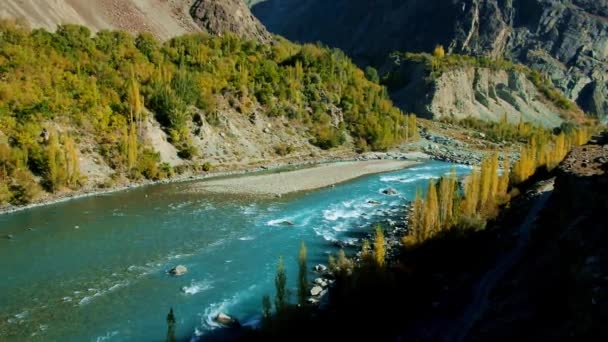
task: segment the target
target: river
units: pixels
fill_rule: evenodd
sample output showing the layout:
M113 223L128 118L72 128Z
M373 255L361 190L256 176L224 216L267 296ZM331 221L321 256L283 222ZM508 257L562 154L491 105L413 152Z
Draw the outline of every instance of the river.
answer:
M358 233L369 232L375 222L403 217L405 199L411 200L417 188L425 188L429 179L449 172L454 165L432 161L399 171L367 176L329 188L270 199L244 198L188 192L189 183L159 185L75 200L0 216L0 236L14 235L12 239L0 238L0 267L2 274L0 285L0 340L17 341L164 341L166 334L166 314L173 307L177 320L177 338L184 339L199 336L217 327L211 318L221 311L237 317L242 323L254 322L261 312L261 299L264 294L274 295L274 278L278 256L285 257L289 286L292 290L291 300L295 301L296 262L300 241L307 243L310 268L317 263L327 263L328 254L337 252L331 240L349 241ZM190 272L180 277L170 277L166 271L177 264L185 265ZM400 196L386 196L381 191L389 187L399 190ZM456 166L457 172L462 175L471 171L467 166ZM282 225L282 221L292 221L294 226Z

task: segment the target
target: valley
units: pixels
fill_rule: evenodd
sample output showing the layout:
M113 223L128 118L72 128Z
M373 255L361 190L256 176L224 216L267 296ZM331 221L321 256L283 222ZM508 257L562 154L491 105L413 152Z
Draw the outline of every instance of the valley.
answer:
M607 157L606 127L608 7L606 0L323 1L267 0L50 0L6 0L0 4L0 258L5 276L0 285L0 341L217 341L319 339L322 331L346 339L438 341L553 340L603 338L607 292L605 218Z

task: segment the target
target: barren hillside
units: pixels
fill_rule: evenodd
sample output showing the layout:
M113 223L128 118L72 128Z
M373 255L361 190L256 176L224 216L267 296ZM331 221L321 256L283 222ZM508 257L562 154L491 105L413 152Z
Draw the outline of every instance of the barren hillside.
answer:
M197 26L191 18L188 12L193 1L165 0L24 0L1 0L0 5L0 17L21 18L33 27L41 27L53 31L57 25L65 23L84 25L94 30L113 28L123 29L132 32L150 32L159 38L164 39L177 35L198 30Z

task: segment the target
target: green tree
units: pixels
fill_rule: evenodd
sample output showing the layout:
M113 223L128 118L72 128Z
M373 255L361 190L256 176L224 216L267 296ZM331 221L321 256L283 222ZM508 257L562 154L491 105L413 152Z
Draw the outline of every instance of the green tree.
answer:
M302 240L300 248L298 262L299 266L298 283L298 300L300 305L302 306L306 303L306 299L308 291L308 281L307 277L308 273L307 266L307 249L305 244Z
M176 342L175 331L176 320L174 314L173 309L171 308L167 316L167 325L168 327L166 341L169 342Z
M286 286L287 278L284 266L283 258L279 257L276 276L275 277L275 286L276 290L275 305L276 310L278 313L283 311L286 306L287 302L287 293Z

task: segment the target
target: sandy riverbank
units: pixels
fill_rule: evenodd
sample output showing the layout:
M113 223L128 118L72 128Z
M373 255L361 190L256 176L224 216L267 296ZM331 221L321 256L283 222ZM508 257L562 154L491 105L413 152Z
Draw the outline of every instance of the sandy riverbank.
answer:
M354 179L366 175L399 170L417 164L419 162L399 160L369 160L365 161L351 161L320 165L309 168L272 174L258 175L205 181L197 183L192 186L192 191L205 192L235 194L266 195L282 195L294 192L318 189Z

